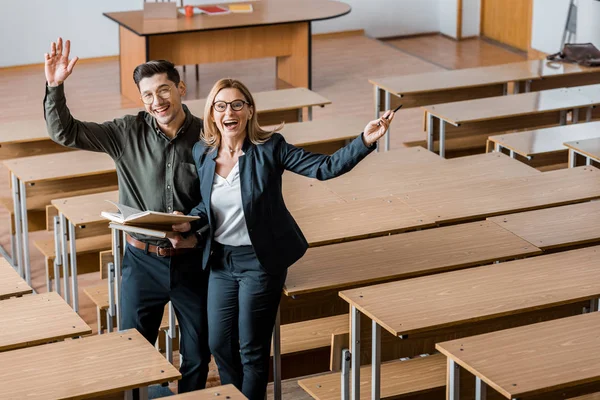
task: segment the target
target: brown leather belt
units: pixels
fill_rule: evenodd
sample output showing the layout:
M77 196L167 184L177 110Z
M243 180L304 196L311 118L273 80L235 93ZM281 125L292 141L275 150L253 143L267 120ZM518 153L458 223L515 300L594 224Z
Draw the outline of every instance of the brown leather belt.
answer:
M136 248L155 254L160 257L170 257L184 254L188 254L194 252L198 250L197 248L165 248L153 245L148 244L138 240L126 234L127 243Z

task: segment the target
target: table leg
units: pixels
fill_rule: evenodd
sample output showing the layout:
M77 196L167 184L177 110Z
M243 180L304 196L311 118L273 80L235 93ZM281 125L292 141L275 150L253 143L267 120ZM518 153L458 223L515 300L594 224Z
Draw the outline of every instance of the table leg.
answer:
M578 123L579 115L579 109L575 109L573 110L572 111L572 123L574 124Z
M525 83L525 92L527 93L531 91L531 84L532 80L526 80Z
M503 94L505 97L508 93L508 82L507 82L503 84Z
M169 362L173 365L173 340L175 336L174 331L175 333L175 313L173 307L172 302L168 302L168 314L169 326L167 330L165 335L166 353L166 357ZM181 354L181 348L180 351Z
M520 88L520 82L516 81L513 84L513 94L519 94Z
M513 150L509 150L509 153L510 157L514 159L515 158L515 154Z
M379 119L380 113L381 102L380 101L380 90L379 88L376 84L374 87L375 112L375 118L373 119ZM375 151L379 152L379 145Z
M13 254L13 259L16 263L17 270L20 276L24 278L23 261L23 257L22 234L21 230L22 226L21 219L20 186L18 178L13 174L11 174L13 195L13 205L15 228L15 234L16 252L14 256Z
M432 152L434 152L434 128L435 118L431 113L427 113L427 149Z
M391 94L390 92L386 90L385 93L385 109L390 111L391 107ZM390 150L390 129L388 126L388 129L385 134L385 150L388 151Z
M459 398L460 389L459 385L460 379L460 366L456 363L450 357L447 360L447 400L458 400Z
M308 120L311 121L313 120L313 108L314 107L310 106L308 108Z
M274 400L282 400L282 387L281 364L281 347L280 324L280 308L277 309L276 319L273 331L273 370Z
M559 124L561 125L565 125L566 123L566 110L562 110L561 112L560 110Z
M380 400L381 374L381 328L379 324L374 320L372 322L372 361L371 400Z
M445 121L441 119L440 118L439 137L439 149L440 157L445 158Z
M276 72L278 80L283 81L295 87L304 87L310 89L312 88L312 78L311 73L312 59L312 43L311 22L297 22L289 24L290 29L283 40L291 41L291 45L294 50L287 55L276 57Z
M69 266L68 245L68 241L67 224L65 216L61 213L59 213L60 223L60 231L61 241L63 269L63 282L64 298L68 305L70 303L69 276Z
M115 314L116 303L115 300L115 293L114 289L115 285L115 267L114 263L108 263L108 292L109 304L106 312L107 324L107 332L109 333L113 331L113 318Z
M593 107L588 107L586 111L586 122L590 122L592 118L592 113Z
M23 254L23 263L24 277L28 285L31 286L31 271L30 258L29 247L28 224L27 206L26 193L26 184L21 181L19 183L19 188L21 212L21 219L23 240L22 244Z
M487 385L478 377L476 377L476 400L486 400L487 396Z
M351 353L352 361L351 359L352 381L352 400L360 400L360 326L360 312L356 307L352 306L351 309Z
M60 279L60 267L62 264L61 239L60 232L60 220L59 216L53 216L54 228L55 254L54 267L54 283L55 291L61 296Z
M76 241L75 226L68 220L68 226L70 242L69 241L70 249L70 265L71 269L72 289L72 298L73 308L75 312L78 312L79 307L78 296L78 289L77 264Z
M142 387L141 387L137 390L139 390L139 400L148 400L148 387L146 386Z
M341 378L341 400L350 400L350 366L351 354L348 349L344 349L342 352Z
M112 229L113 255L113 259L115 270L114 278L115 302L115 309L117 321L117 330L120 330L120 301L121 279L121 262L122 246L120 234L119 230Z
M568 157L569 167L570 168L574 168L576 165L576 154L573 149L569 149Z

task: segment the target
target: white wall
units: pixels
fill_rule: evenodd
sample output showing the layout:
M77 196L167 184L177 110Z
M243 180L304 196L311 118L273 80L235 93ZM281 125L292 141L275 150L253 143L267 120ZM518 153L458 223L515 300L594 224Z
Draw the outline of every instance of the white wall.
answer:
M480 32L480 22L481 4L481 0L463 0L462 29L462 37L466 37L479 36Z
M445 35L456 39L457 25L456 27L457 19L457 0L439 0L439 31Z
M531 43L531 47L537 50L547 53L554 53L559 51L560 44L568 12L569 0L534 0L533 7L532 34Z
M313 33L324 33L348 30L364 29L367 35L374 37L389 37L439 31L439 13L437 12L439 0L340 0L353 7L350 13L344 17L313 23Z
M0 67L40 63L43 63L43 54L48 51L50 42L59 36L72 39L73 45L73 52L82 58L118 55L118 33L117 24L102 16L103 12L123 11L142 8L143 0L2 0L2 10L0 14L0 37L3 43L0 53ZM368 35L375 37L385 37L439 31L438 0L344 0L352 6L352 12L344 17L314 23L312 32L317 33L364 29Z
M600 1L590 0L579 0L579 9L577 21L577 26L576 43L585 43L589 42L593 43L596 47L600 48Z

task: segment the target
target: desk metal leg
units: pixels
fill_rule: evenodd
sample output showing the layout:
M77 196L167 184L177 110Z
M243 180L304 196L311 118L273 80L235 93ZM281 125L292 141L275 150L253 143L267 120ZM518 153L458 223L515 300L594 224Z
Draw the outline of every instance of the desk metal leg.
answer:
M23 261L23 255L22 234L21 229L22 225L21 223L20 190L20 186L18 178L13 174L11 176L12 181L13 199L13 205L15 228L15 234L16 252L13 256L13 260L15 261L15 265L20 276L24 278Z
M527 93L531 91L531 86L532 80L526 80L525 83L525 92Z
M591 158L586 156L585 158L586 160L586 164L584 165L589 166L591 165Z
M24 277L28 285L31 286L31 271L30 258L29 247L28 224L27 206L26 195L26 184L22 182L19 182L20 187L19 190L20 198L22 231L23 239L22 245L23 253L23 263Z
M109 333L113 331L113 318L115 314L115 307L116 307L114 286L115 276L115 268L114 263L108 263L108 292L109 304L106 312L107 324L107 332Z
M282 400L282 386L281 363L281 346L280 323L280 308L277 309L276 319L273 331L273 368L274 400Z
M78 302L78 280L77 274L76 243L75 226L70 222L71 221L67 222L68 226L70 242L69 241L70 249L70 256L72 287L72 301L74 311L78 312L79 303Z
M487 396L487 385L478 377L476 377L476 400L486 400Z
M139 390L139 400L148 400L148 387L146 386L142 387L141 387L137 390Z
M169 327L165 333L166 355L167 360L173 365L173 342L175 335L175 313L173 307L172 302L168 302L168 313ZM181 348L180 351L181 354Z
M586 111L586 122L590 122L592 118L592 113L593 107L588 107Z
M379 86L375 85L374 88L374 93L375 99L374 97L375 103L375 118L373 119L378 119L380 115L380 109L381 105L380 98L380 91ZM379 152L379 145L375 151Z
M439 149L440 157L445 158L445 121L441 119L440 118L439 133Z
M447 400L459 400L460 386L459 388L460 376L460 366L456 363L452 359L448 358L447 363L447 380L448 378L447 387Z
M513 83L513 94L519 94L520 88L520 82L517 81Z
M572 110L572 121L570 121L574 124L578 123L579 115L579 109L576 109Z
M313 120L313 108L314 107L310 106L308 108L308 120L311 121Z
M561 112L560 110L560 114L559 123L561 125L565 125L566 123L566 110L562 110Z
M300 108L298 110L298 122L302 122L303 120L303 110L304 109Z
M503 94L505 97L508 93L508 83L504 83L503 86Z
M515 158L515 154L513 150L509 150L509 153L510 157L514 159Z
M391 107L391 94L389 91L385 91L385 109L390 111ZM388 126L388 129L385 134L385 150L388 151L390 150L390 138L391 132L390 134L390 129Z
M569 168L574 168L576 165L576 154L573 149L569 149L568 158L569 164Z
M352 379L352 400L360 400L360 326L360 312L356 307L352 306L351 309L351 353L352 359L351 363Z
M381 328L377 322L374 319L372 322L372 361L371 400L380 400L380 390L381 382L380 378L381 364Z
M60 281L60 267L62 264L61 239L60 232L60 219L58 215L53 218L54 226L54 233L55 249L54 272L54 286L55 290L59 295L61 294Z
M62 241L61 242L62 253L63 269L64 298L68 305L70 303L69 276L69 265L68 248L67 250L68 242L67 223L64 215L61 213L59 214L60 220L60 233Z
M117 330L120 330L120 301L121 279L121 265L122 260L121 256L122 252L122 245L121 240L120 231L113 229L112 230L113 260L115 268L115 280L114 284L115 296L115 309L117 321Z
M432 152L434 152L434 128L435 118L431 113L427 113L427 149Z

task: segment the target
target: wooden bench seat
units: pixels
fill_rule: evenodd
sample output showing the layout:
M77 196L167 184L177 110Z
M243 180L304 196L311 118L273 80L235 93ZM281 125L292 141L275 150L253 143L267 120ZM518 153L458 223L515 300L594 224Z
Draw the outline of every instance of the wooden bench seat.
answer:
M112 237L109 233L105 235L95 236L77 239L77 258L78 274L93 272L99 271L99 252L110 250L112 245ZM47 272L49 279L54 279L54 270L55 248L54 239L38 240L34 242L35 247L42 253L45 259ZM68 250L70 255L70 246L67 245ZM61 269L61 277L62 275L62 267Z
M28 213L28 223L29 231L37 231L46 229L46 215L45 210L29 210ZM8 214L8 224L10 236L15 234L14 209L12 197L0 197L0 206L6 210Z
M428 399L443 399L446 382L446 359L441 353L429 356L417 358L404 361L391 361L381 364L381 399L388 399L404 398L411 395L428 394ZM341 396L341 373L335 372L318 376L299 380L298 384L315 399L322 400L339 400ZM371 382L370 365L361 366L361 383L360 397L366 399L370 398L371 388Z
M0 300L16 297L32 293L32 288L24 281L7 261L2 257L0 257Z
M173 396L170 396L170 400L214 400L215 398L219 399L234 400L245 400L246 398L242 393L231 384L227 384L229 385L224 385L186 393Z
M600 242L600 201L592 201L583 203L550 208L488 218L486 218L545 251L584 244L595 244Z
M349 318L347 314L295 323L287 324L281 326L281 356L292 355L314 350L326 348L329 349L331 346L332 335L337 335L349 332Z

